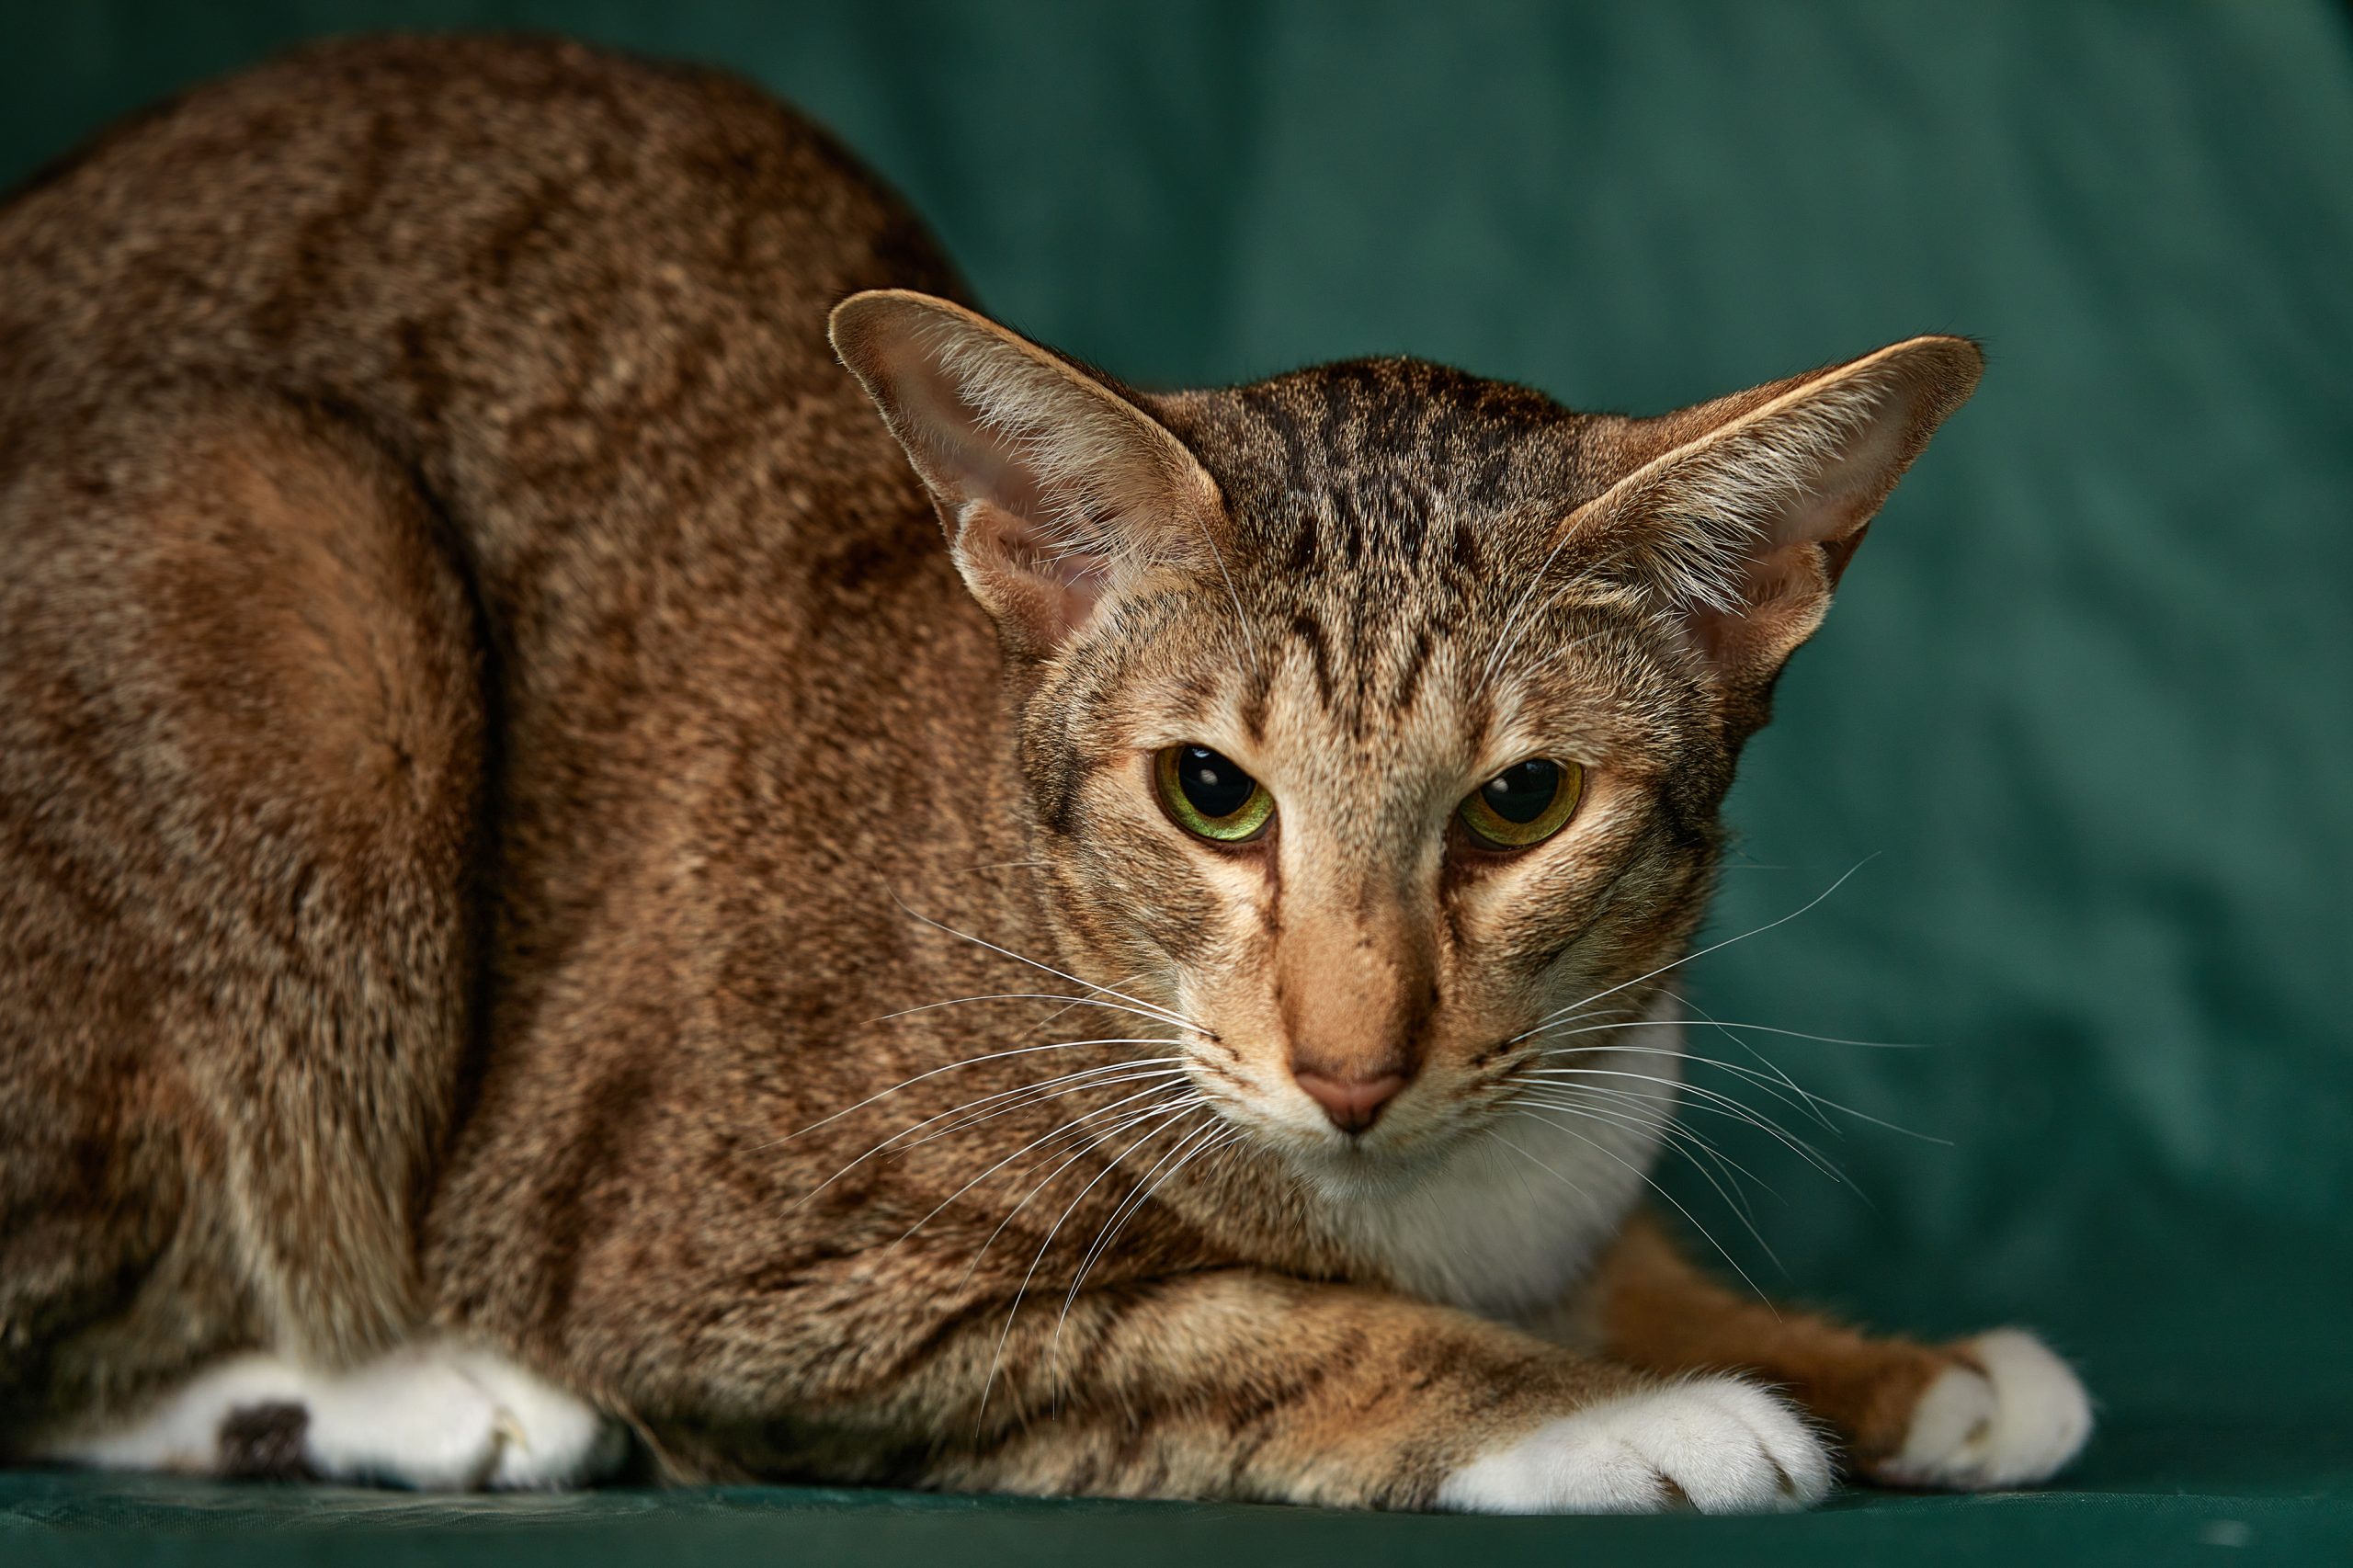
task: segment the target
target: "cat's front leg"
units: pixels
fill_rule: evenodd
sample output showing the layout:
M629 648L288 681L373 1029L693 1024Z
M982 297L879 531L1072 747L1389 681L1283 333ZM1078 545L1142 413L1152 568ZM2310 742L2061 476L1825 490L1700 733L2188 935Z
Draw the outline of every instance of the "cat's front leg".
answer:
M2073 1370L2031 1334L2004 1329L1941 1346L1859 1332L1822 1317L1739 1296L1696 1269L1651 1219L1638 1215L1605 1259L1581 1318L1604 1354L1662 1373L1742 1368L1773 1382L1838 1432L1858 1471L1885 1484L1968 1490L2029 1485L2051 1478L2076 1455L2091 1433L2092 1407Z
M900 1398L942 1412L927 1485L1048 1494L1248 1499L1336 1506L1525 1513L1780 1510L1810 1505L1829 1488L1832 1465L1820 1437L1798 1411L1763 1388L1731 1376L1663 1380L1586 1358L1471 1315L1381 1293L1233 1269L1083 1297L1058 1328L1053 1312L980 1324L970 1339L946 1346ZM973 1415L982 1385L989 1389L984 1426Z

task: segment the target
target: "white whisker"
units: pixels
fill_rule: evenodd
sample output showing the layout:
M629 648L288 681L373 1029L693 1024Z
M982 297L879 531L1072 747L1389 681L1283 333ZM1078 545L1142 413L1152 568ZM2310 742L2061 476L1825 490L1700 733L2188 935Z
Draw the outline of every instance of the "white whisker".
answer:
M1641 1127L1653 1130L1686 1152L1712 1160L1729 1180L1736 1174L1779 1199L1780 1192L1697 1130L1674 1119L1678 1108L1671 1096L1614 1087L1577 1084L1549 1084L1539 1086L1546 1092L1600 1097L1643 1108L1622 1112ZM1737 1182L1727 1198L1746 1212L1745 1199L1737 1196ZM1732 1113L1705 1105L1689 1108L1729 1117Z
M1111 1245L1129 1217L1138 1210L1162 1182L1157 1173L1197 1137L1191 1133L1164 1154L1139 1180L1136 1188L1117 1206L1081 1261L1066 1296L1051 1344L1056 1358L1063 1326L1088 1272ZM1227 1127L1222 1143L1231 1143L1243 1136L1242 1129ZM1197 1147L1192 1154L1185 1154L1170 1176L1205 1150ZM1214 1119L1199 1135L1214 1136L1222 1125Z
M1491 1131L1489 1134L1505 1146L1565 1184L1581 1198L1588 1197L1586 1189L1552 1165L1501 1134ZM1531 1119L1539 1119L1524 1110L1515 1109L1516 1115L1528 1116Z
M1079 1094L1096 1091L1123 1084L1181 1078L1187 1075L1185 1066L1165 1064L1182 1060L1159 1059L1152 1064L1137 1063L1137 1071L1104 1071L1084 1081L1063 1084L1055 1080L1017 1091L1006 1091L1006 1103L983 1111L980 1107L987 1102L976 1102L967 1108L976 1113L903 1146L895 1153L902 1155L909 1150L961 1132L986 1121ZM1123 1068L1131 1064L1115 1064Z
M1176 1107L1140 1113L1078 1151L1040 1181L1006 1215L974 1256L962 1278L968 1281L981 1260L1016 1215L1073 1165L1120 1131L1144 1122L1154 1123L1150 1130L1134 1140L1081 1190L1080 1199L1142 1143L1182 1123L1182 1118L1197 1112L1205 1104L1197 1095L1191 1102L1181 1102ZM985 1411L996 1370L1028 1285L1059 1226L1079 1199L1075 1199L1053 1225L1017 1293L994 1354L975 1413L976 1428L984 1422Z
M1571 1100L1522 1096L1504 1103L1516 1107L1533 1107L1587 1118L1619 1129L1658 1137L1679 1148L1668 1136L1670 1131L1688 1138L1694 1136L1686 1129L1671 1129L1668 1123L1623 1115L1603 1108ZM1785 1267L1757 1228L1747 1204L1695 1157L1692 1165L1717 1193L1776 1267ZM1713 1149L1702 1141L1698 1146L1713 1154Z
M1838 1130L1822 1117L1816 1102L1837 1108L1836 1103L1810 1095L1781 1074L1768 1074L1753 1068L1676 1048L1614 1045L1599 1047L1552 1048L1536 1054L1548 1058L1594 1054L1608 1057L1630 1056L1663 1056L1671 1060L1717 1068L1766 1091L1782 1103L1811 1114L1835 1135ZM1559 1067L1527 1068L1532 1072L1565 1072L1577 1070ZM1785 1085L1790 1093L1782 1092Z
M1933 1042L1896 1042L1834 1037L1745 1021L1717 1019L1692 1006L1686 997L1680 1004L1699 1015L1700 1021L1717 1028L1744 1030L1824 1043L1881 1050L1908 1051L1938 1049ZM1563 1029L1593 1015L1588 1013L1540 1023L1505 1043L1511 1043ZM1663 1028L1674 1028L1672 1021L1651 1018L1634 1018L1622 1021L1590 1025L1590 1029Z
M1665 1095L1644 1095L1642 1090L1627 1090L1600 1083L1582 1083L1556 1078L1544 1078L1533 1087L1541 1087L1545 1090L1574 1090L1585 1095L1620 1095L1642 1104L1659 1104L1665 1101ZM1721 1116L1724 1119L1771 1135L1778 1130L1759 1122L1751 1109L1745 1107L1729 1107L1705 1102L1677 1106L1677 1111L1699 1111L1707 1116ZM1799 1154L1810 1167L1847 1187L1854 1187L1854 1179L1830 1161L1805 1153ZM1744 1173L1760 1187L1779 1197L1769 1182L1765 1182L1744 1165ZM1697 1134L1697 1131L1677 1122L1677 1131Z
M1580 1068L1531 1069L1531 1076L1581 1080L1597 1077L1624 1078L1664 1085L1695 1096L1769 1135L1832 1177L1850 1186L1841 1170L1817 1149L1752 1108L1722 1093L1677 1080L1620 1069Z
M1836 1134L1838 1131L1821 1108L1825 1102L1798 1085L1784 1070L1737 1036L1728 1037L1760 1063L1763 1073L1717 1059L1696 1055L1681 1047L1679 1042L1674 1049L1618 1046L1577 1048L1546 1047L1540 1054L1550 1056L1586 1052L1662 1054L1711 1065L1758 1082L1777 1097L1810 1115L1824 1131ZM1554 1033L1565 1038L1631 1028L1667 1027L1654 1019L1593 1024L1572 1028L1567 1026L1588 1015L1581 1014L1558 1025L1537 1028L1518 1038L1523 1040ZM1773 1088L1774 1084L1786 1087L1796 1099Z
M1876 852L1857 862L1820 893L1801 907L1771 922L1704 947L1634 978L1620 983L1560 1010L1564 1013L1584 1008L1707 955L1785 925L1811 911L1829 897L1867 863L1877 858ZM1515 1043L1522 1035L1504 1043Z
M1801 1086L1768 1060L1760 1057L1772 1071L1768 1073L1739 1063L1678 1050L1624 1046L1563 1048L1539 1053L1549 1057L1585 1054L1662 1055L1725 1072L1752 1084L1795 1108L1810 1110L1825 1129L1836 1134L1840 1130L1820 1112L1824 1108L1926 1142L1950 1148L1951 1141L1896 1124Z
M1522 1108L1514 1113L1552 1126L1574 1137L1634 1174L1674 1208L1692 1225L1768 1308L1779 1315L1778 1310L1747 1273L1705 1226L1683 1205L1645 1172L1597 1141L1534 1111Z
M1504 636L1491 654L1471 695L1475 698L1484 692L1503 661L1525 633L1528 625L1512 626L1507 620ZM1532 624L1557 605L1576 584L1573 580L1555 590L1528 624ZM1593 632L1575 639L1556 651L1553 658L1597 639L1602 633Z
M1146 1017L1157 1022L1182 1022L1172 1016L1158 1010L1098 998L1040 993L1010 993L960 997L925 1004L880 1016L869 1021L872 1023L883 1023L940 1009L979 1003L1008 1001L1049 1001L1068 1003L1071 1006L1096 1006Z
M1722 1032L1756 1060L1771 1069L1779 1081L1811 1102L1832 1108L1861 1121L1925 1142L1945 1147L1954 1146L1950 1140L1919 1131L1799 1087L1783 1070L1734 1031L1756 1027L1753 1026L1723 1023L1695 1008L1703 1023ZM1714 1061L1713 1065L1730 1068L1731 1064Z
M1142 1144L1182 1124L1181 1119L1172 1122L1165 1121L1132 1142L1081 1188L1050 1227L1017 1288L986 1378L979 1405L979 1415L983 1416L998 1364L1027 1291L1063 1224L1084 1201L1086 1196ZM1179 1142L1178 1147L1195 1136L1188 1133Z
M805 1126L772 1142L756 1146L752 1152L776 1147L794 1141L914 1085L942 1074L985 1062L1050 1051L1077 1049L1083 1047L1130 1044L1167 1045L1172 1042L1162 1037L1121 1037L1048 1043L1011 1049L966 1059L922 1073Z
M1155 1085L1129 1095L1089 1112L1026 1144L995 1163L949 1195L909 1228L893 1246L904 1242L941 1212L1005 1167L1019 1158L1078 1131L1084 1140L1089 1131L1086 1125L1098 1118L1114 1115L1124 1108L1180 1085ZM1162 1108L1149 1105L1142 1110L1128 1113L1131 1116L1146 1116ZM1017 1206L997 1227L999 1233L1026 1202ZM1100 1142L1099 1137L1095 1143L1085 1143L1071 1160L1083 1157L1087 1149ZM1115 1135L1119 1126L1104 1131L1104 1136ZM980 1255L976 1254L972 1267L976 1268ZM981 1250L983 1255L988 1248L985 1243Z
M1511 634L1526 605L1569 541L1573 530L1563 529L1536 573L1530 575L1506 618L1496 652L1491 654L1472 694L1474 698L1483 693L1492 679L1506 643L1502 639ZM1559 595L1557 590L1553 598L1556 603Z
M1220 1037L1199 1023L1142 998L1106 986L1101 986L1063 971L951 926L915 910L892 891L891 896L903 911L918 921L939 931L1090 990L1098 991L1143 1008L1167 1021L1193 1030L1214 1041Z
M1039 1032L1066 1015L1075 1007L1095 1000L1105 991L1105 987L1089 984L1088 990L1096 994L1086 999L1076 1000L1040 1017L1025 1034ZM1134 971L1111 983L1115 987L1124 987L1142 978L1145 971Z

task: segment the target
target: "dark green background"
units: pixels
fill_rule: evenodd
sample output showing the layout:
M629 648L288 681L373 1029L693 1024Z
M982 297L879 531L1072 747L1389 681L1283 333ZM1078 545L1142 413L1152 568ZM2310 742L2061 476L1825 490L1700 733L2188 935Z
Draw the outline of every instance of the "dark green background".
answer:
M1653 410L1931 330L1980 335L1992 360L1985 384L1898 494L1748 761L1733 812L1745 837L1716 923L1729 936L1798 907L1865 856L1876 857L1818 910L1699 964L1695 999L1720 1017L1828 1034L1934 1043L1904 1052L1753 1037L1808 1087L1952 1142L1949 1148L1861 1126L1827 1143L1859 1196L1754 1138L1727 1145L1778 1189L1756 1207L1779 1269L1688 1168L1671 1185L1768 1287L1928 1331L2031 1322L2078 1359L2104 1406L2105 1429L2065 1492L2039 1498L1849 1503L1812 1521L1494 1525L1230 1510L851 1508L818 1494L759 1494L461 1508L475 1545L610 1543L1078 1555L1118 1535L1158 1551L1398 1554L1938 1552L2089 1544L2211 1553L2212 1520L2242 1520L2257 1546L2353 1542L2353 1035L2340 987L2353 954L2353 26L2321 4L1481 6L434 4L30 6L9 0L0 37L0 181L12 180L119 112L305 34L367 26L537 26L736 66L827 119L928 213L992 307L1023 327L1147 384L1240 379L1321 358L1406 350L1539 385L1574 404ZM313 1499L132 1486L127 1514L173 1542L174 1521L297 1524ZM105 1517L111 1488L27 1478L13 1483L17 1521Z

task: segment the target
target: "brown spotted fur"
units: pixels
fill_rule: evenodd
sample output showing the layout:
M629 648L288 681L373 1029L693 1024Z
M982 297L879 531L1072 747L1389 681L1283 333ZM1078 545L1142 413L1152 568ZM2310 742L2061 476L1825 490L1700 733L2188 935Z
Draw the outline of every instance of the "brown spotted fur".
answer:
M822 134L740 82L548 42L480 40L330 44L212 88L120 130L0 210L0 1429L130 1406L208 1358L254 1344L341 1365L438 1323L493 1343L632 1419L680 1469L961 1487L1416 1506L1482 1448L1663 1371L1746 1364L1784 1381L1875 1458L1941 1354L1742 1307L1637 1221L1597 1276L1597 1340L1571 1350L1530 1332L1553 1304L1435 1305L1388 1280L1272 1147L1239 1139L1151 1192L1062 1312L1084 1254L1192 1119L1117 1164L1125 1137L1054 1168L1009 1155L1131 1086L1033 1103L860 1162L892 1132L1046 1076L1036 1053L927 1074L991 1050L1166 1030L1113 1009L954 998L1071 989L938 923L1150 1002L1212 1015L1194 1071L1234 1102L1278 1093L1291 1052L1406 1067L1395 1127L1472 1137L1517 1059L1496 1043L1559 1001L1643 973L1684 949L1711 882L1733 758L1860 529L1803 557L1702 656L1658 594L1639 526L1613 522L1563 554L1561 529L1643 465L1810 383L1803 378L1652 422L1569 413L1539 394L1404 359L1342 364L1234 390L1146 396L1094 381L1197 459L1220 573L1179 551L1131 597L1115 636L1058 647L975 607L909 462L827 343L827 312L858 289L962 292L921 226ZM1597 756L1589 830L1533 872L1450 855L1432 780L1509 722L1547 726ZM1215 862L1149 810L1135 737L1218 715L1293 767L1271 859ZM1501 683L1474 680L1529 585L1540 590ZM1935 416L1967 392L1974 354L1940 354ZM1056 1071L1153 1052L1116 1044L1043 1053Z

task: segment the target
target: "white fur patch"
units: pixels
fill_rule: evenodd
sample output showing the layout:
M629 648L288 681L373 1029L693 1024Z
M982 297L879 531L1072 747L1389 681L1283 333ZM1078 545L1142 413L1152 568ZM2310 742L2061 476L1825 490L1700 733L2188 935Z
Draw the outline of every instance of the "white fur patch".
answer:
M207 1369L134 1420L121 1426L97 1430L61 1431L38 1437L28 1446L34 1458L110 1470L210 1473L218 1468L222 1423L235 1410L273 1403L302 1403L310 1380L292 1367L268 1355L240 1356Z
M244 1355L209 1368L132 1422L113 1428L58 1436L35 1445L40 1458L105 1469L212 1473L221 1468L222 1424L237 1412L262 1404L293 1404L306 1412L301 1456L323 1479L437 1491L556 1488L590 1483L616 1467L625 1444L618 1428L583 1403L501 1358L446 1343L413 1346L348 1372L321 1375L265 1354Z
M1823 1442L1790 1405L1757 1386L1728 1377L1711 1377L1603 1402L1550 1424L1512 1446L1482 1458L1449 1476L1438 1494L1438 1506L1458 1511L1497 1513L1645 1513L1688 1507L1709 1514L1783 1511L1807 1506L1825 1495L1832 1483L1832 1464Z
M2010 1328L1984 1334L1961 1346L1984 1371L1957 1366L1941 1375L1921 1397L1901 1452L1880 1471L1884 1479L1904 1484L1970 1490L2027 1485L2049 1479L2077 1454L2094 1424L2088 1399L2072 1369L2032 1335Z
M1389 1188L1336 1192L1325 1187L1334 1224L1353 1248L1404 1292L1505 1320L1516 1320L1552 1306L1586 1274L1594 1258L1620 1228L1655 1157L1656 1136L1622 1124L1578 1119L1573 1113L1544 1111L1542 1119L1506 1118L1495 1134L1469 1140L1440 1165Z
M1644 1025L1620 1032L1616 1043L1637 1050L1582 1055L1575 1060L1621 1097L1597 1100L1599 1115L1542 1108L1504 1116L1492 1131L1464 1141L1436 1165L1401 1172L1394 1181L1350 1187L1313 1170L1336 1231L1399 1290L1506 1321L1522 1321L1552 1312L1588 1271L1596 1256L1619 1233L1657 1160L1664 1118L1672 1106L1682 1035L1670 999ZM1621 1096L1629 1085L1656 1098L1652 1109Z

